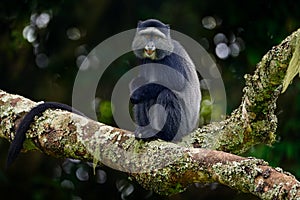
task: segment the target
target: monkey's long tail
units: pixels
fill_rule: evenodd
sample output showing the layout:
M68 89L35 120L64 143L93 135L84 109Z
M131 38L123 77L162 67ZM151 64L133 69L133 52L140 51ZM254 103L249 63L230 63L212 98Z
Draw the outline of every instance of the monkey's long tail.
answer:
M41 104L40 104L30 110L28 114L26 114L24 118L21 122L19 126L16 131L15 137L12 142L9 148L8 153L6 164L6 168L7 168L12 164L19 154L22 148L23 148L23 144L26 138L26 133L29 129L31 124L34 120L35 116L40 116L45 110L50 109L60 109L65 110L84 116L84 114L69 106L61 103L53 102L46 102Z

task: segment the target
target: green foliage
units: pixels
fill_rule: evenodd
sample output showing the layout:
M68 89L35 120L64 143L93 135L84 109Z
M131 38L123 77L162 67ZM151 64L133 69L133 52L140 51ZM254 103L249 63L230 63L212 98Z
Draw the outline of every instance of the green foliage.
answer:
M207 93L206 95L202 95L202 98L200 112L200 124L206 124L210 122L211 118L213 102L211 100L209 95Z
M111 102L109 101L101 101L99 105L99 114L100 112L98 119L101 122L107 124L111 124L113 123L112 106Z

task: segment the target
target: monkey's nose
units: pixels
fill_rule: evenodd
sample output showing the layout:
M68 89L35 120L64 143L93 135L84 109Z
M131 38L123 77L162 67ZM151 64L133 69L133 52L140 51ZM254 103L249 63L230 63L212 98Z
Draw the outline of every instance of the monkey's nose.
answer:
M156 48L153 42L149 42L145 47L144 51L145 51L146 54L150 56L155 52Z
M145 51L147 55L152 55L154 52L154 50L148 49L145 48Z

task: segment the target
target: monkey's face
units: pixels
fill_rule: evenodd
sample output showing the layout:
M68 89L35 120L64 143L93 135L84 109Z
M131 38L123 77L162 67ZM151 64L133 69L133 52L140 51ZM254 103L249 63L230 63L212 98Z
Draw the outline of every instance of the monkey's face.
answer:
M136 34L133 42L132 47L136 56L142 59L148 58L149 59L154 60L158 60L162 59L166 56L171 54L173 49L172 41L169 35L166 35L162 32L156 28L152 27L148 27L148 28L142 30L138 30Z
M153 60L155 60L157 58L156 55L156 47L154 42L150 40L146 45L144 49L144 58L149 58Z

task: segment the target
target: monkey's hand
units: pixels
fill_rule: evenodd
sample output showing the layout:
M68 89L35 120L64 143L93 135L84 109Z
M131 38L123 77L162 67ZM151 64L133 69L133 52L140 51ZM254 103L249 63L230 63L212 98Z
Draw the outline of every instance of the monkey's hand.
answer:
M147 101L153 99L157 99L158 95L164 90L167 89L166 87L156 83L149 83L144 85L143 85L133 91L130 97L130 99L131 103L136 104Z

